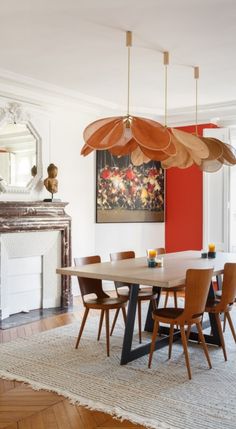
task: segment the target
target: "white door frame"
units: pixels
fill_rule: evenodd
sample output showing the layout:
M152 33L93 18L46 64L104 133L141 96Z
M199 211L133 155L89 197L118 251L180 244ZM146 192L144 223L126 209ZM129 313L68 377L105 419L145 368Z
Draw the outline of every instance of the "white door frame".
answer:
M230 230L230 167L224 165L222 169L215 173L203 173L203 248L207 249L209 242L214 242L218 251L229 251L230 242L229 238ZM229 128L211 128L209 129L204 129L203 135L206 137L215 137L229 144ZM216 193L218 189L220 193ZM218 220L216 217L218 212Z

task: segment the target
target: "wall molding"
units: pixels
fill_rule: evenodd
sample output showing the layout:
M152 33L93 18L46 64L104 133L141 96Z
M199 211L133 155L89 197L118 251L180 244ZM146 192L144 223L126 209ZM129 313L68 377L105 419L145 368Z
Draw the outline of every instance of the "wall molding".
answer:
M90 96L82 93L58 86L23 75L19 74L0 68L0 81L1 87L0 92L0 96L7 101L12 100L30 104L36 108L41 109L57 109L69 107L74 110L82 110L86 113L95 115L95 119L100 116L107 115L120 115L124 114L125 107L99 98ZM198 113L199 123L211 122L217 124L223 121L230 121L230 125L236 123L236 100L229 100L229 101L198 106ZM190 125L195 122L195 106L186 106L186 107L174 109L169 109L168 116L168 124L171 126ZM147 116L164 124L164 116L162 112L159 108L153 109L146 106L131 106L131 110L134 114Z

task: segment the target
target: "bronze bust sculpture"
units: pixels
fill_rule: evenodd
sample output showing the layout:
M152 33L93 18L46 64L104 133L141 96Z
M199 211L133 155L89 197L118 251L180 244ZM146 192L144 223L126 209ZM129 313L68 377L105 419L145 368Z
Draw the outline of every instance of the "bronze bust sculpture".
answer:
M44 185L46 188L51 194L51 200L53 200L53 195L58 192L58 180L56 179L58 171L58 168L52 163L47 167L48 176L44 181Z

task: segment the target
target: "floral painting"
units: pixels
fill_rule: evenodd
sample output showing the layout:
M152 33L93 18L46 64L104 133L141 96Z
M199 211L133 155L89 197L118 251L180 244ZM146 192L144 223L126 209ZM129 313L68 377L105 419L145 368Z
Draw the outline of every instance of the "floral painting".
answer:
M159 162L154 161L138 166L134 166L131 161L129 156L121 157L120 158L113 156L107 151L97 151L96 176L97 174L96 215L96 220L98 223L115 222L164 222L164 172Z

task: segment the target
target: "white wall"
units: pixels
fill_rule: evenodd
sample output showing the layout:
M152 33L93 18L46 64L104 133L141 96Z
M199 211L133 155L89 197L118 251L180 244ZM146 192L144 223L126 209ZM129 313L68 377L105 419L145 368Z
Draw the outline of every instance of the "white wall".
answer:
M235 193L236 185L236 166L230 168L230 224L229 243L229 247L230 251L235 252L236 252L236 191ZM230 141L236 151L236 128L235 126L230 129ZM235 122L236 124L236 119Z
M164 247L164 223L138 223L122 224L119 223L115 224L97 224L95 228L95 245L96 253L100 254L104 260L109 260L109 253L124 250L134 250L137 256L144 256L147 248Z

